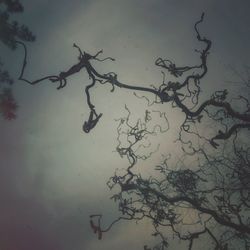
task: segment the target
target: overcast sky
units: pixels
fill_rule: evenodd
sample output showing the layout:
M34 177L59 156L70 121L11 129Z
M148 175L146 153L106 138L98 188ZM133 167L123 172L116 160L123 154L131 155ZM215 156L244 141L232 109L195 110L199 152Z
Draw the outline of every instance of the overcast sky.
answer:
M82 133L82 124L88 117L88 112L84 87L89 82L86 72L82 71L71 77L66 87L58 91L55 84L45 81L33 87L17 80L13 89L15 97L19 105L18 118L11 122L0 120L0 156L1 160L0 189L0 248L6 250L53 250L142 249L142 245L152 243L150 236L150 223L141 224L125 223L117 225L99 241L89 228L88 216L93 213L103 213L106 224L117 216L116 206L109 198L111 194L105 183L116 169L126 167L126 161L120 159L118 154L114 152L116 145L116 123L113 119L125 116L125 103L131 109L135 117L142 115L146 108L146 102L135 97L132 92L116 89L114 93L110 93L111 86L99 86L90 92L97 111L103 113L103 117L93 131L89 134ZM204 90L224 89L228 80L238 80L229 67L242 71L244 65L250 65L250 27L250 0L235 1L231 0L99 0L32 0L22 0L24 7L24 13L14 18L28 25L36 36L36 41L28 45L28 64L24 77L34 80L47 75L56 74L66 70L77 62L78 51L71 46L76 43L84 50L93 54L103 48L104 55L116 58L115 62L106 62L95 64L99 71L103 73L114 71L123 83L148 86L162 82L161 71L154 66L155 59L160 56L174 61L180 65L191 65L199 63L199 55L193 51L200 46L196 40L193 26L204 10L205 14L204 22L200 26L201 33L211 39L213 43L208 62L209 72L203 83ZM173 129L156 138L161 145L160 152L143 165L144 172L149 172L153 165L162 160L161 153L168 153L176 150L171 142L175 137L177 131ZM2 57L13 76L17 79L22 63L23 50L19 48L13 52L1 46ZM169 111L170 123L176 127L180 114L173 113L166 106L161 108Z

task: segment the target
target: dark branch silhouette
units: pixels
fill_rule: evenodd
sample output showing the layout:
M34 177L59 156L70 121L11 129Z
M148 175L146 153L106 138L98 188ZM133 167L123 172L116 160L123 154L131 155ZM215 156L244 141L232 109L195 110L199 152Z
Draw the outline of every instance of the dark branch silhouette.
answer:
M87 98L87 103L90 109L90 117L93 118L93 113L97 119L94 120L98 122L100 117L95 113L89 91L98 82L101 84L106 84L108 83L112 85L112 92L116 86L117 87L152 94L159 99L161 103L171 103L173 107L181 108L186 117L182 128L186 127L190 120L201 120L203 116L202 113L207 112L208 107L224 110L227 116L229 116L233 119L237 119L238 128L246 127L249 128L250 116L247 112L242 113L235 111L233 107L226 101L226 94L219 97L221 98L213 97L199 105L200 86L200 82L206 75L208 70L207 65L207 57L208 57L212 42L205 37L202 37L198 29L198 25L202 24L204 17L204 12L200 19L195 23L194 28L197 36L197 40L205 45L204 49L199 51L201 63L199 65L189 66L182 66L180 67L168 59L163 59L160 57L155 61L155 65L167 70L172 75L177 78L186 74L183 81L172 82L170 81L166 83L165 81L158 87L143 87L125 84L119 81L116 73L112 72L102 74L97 71L91 63L91 60L102 62L106 60L114 60L113 58L109 57L102 59L98 58L102 51L103 50L98 51L95 55L91 55L81 50L75 43L73 47L77 48L79 53L78 62L67 70L62 72L57 75L51 75L43 77L33 81L27 80L24 76L25 68L27 64L27 52L26 45L22 42L18 41L16 42L24 47L24 57L23 64L19 79L29 84L33 85L48 80L52 82L59 82L57 89L61 89L65 87L70 76L84 69L86 70L92 82L91 84L86 86L85 90ZM214 141L217 140L227 139L235 132L234 125L229 132L222 132L228 135L223 137L219 134L214 136L210 139L212 146L216 147L219 145ZM89 127L93 128L96 124L91 122L91 126L87 125L92 119L84 124L84 131L90 131ZM194 70L198 72L193 72Z

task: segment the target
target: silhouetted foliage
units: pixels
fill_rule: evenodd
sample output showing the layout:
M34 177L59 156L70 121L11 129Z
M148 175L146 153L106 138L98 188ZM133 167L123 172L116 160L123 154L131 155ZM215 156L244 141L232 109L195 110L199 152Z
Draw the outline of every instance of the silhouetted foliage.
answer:
M18 106L17 105L12 95L11 89L7 88L6 88L2 90L2 93L0 93L0 112L2 115L4 119L8 120L12 120L16 118L16 111Z
M10 85L14 84L13 83L13 80L10 76L8 71L7 70L3 70L2 67L3 67L3 63L1 61L0 63L0 82L2 83L6 83Z
M34 41L35 37L32 33L28 28L28 27L24 25L20 25L17 21L11 21L10 18L13 14L23 12L23 7L19 0L0 0L0 41L6 46L12 50L15 50L17 47L17 40L26 41ZM0 88L1 93L0 94L0 112L5 119L10 120L14 119L16 116L16 112L17 106L13 97L10 86L6 92L6 87L2 86L5 84L11 85L14 82L8 71L9 70L4 69L4 64L0 61Z
M21 3L17 0L3 0L1 1L0 2L0 7L2 7L0 10L0 39L5 45L11 49L16 49L17 45L16 42L17 40L28 41L34 41L35 37L32 33L27 26L23 25L20 26L18 22L16 21L11 21L10 19L10 15L17 13L23 12L23 7Z

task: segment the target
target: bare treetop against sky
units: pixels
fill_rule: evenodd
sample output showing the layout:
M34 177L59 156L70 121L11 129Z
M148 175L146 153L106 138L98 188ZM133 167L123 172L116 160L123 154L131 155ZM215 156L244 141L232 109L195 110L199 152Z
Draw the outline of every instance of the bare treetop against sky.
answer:
M2 59L15 80L13 92L19 106L17 119L11 122L0 119L0 157L1 161L0 216L0 248L15 250L52 250L141 249L144 244L152 245L155 239L151 238L151 223L147 222L140 223L128 222L115 225L99 242L89 227L89 215L95 213L105 214L104 223L108 224L118 216L117 207L109 198L111 194L106 183L115 170L126 167L127 162L114 152L117 146L117 123L114 119L126 116L125 103L135 118L144 116L147 101L135 96L132 91L117 88L111 93L112 86L99 85L91 89L92 100L98 112L103 114L100 120L91 133L83 133L82 126L89 116L89 109L85 92L86 85L90 83L85 69L68 78L66 87L57 91L58 83L53 83L48 80L33 86L17 80L22 68L24 52L20 45L14 52L1 45L0 50ZM228 82L242 81L236 73L242 71L245 65L250 65L250 25L250 1L214 0L74 0L35 1L23 0L24 12L20 15L12 15L15 19L29 26L36 36L35 43L26 43L28 54L24 77L32 81L48 75L58 75L78 62L78 49L73 47L74 42L84 51L94 56L99 50L104 50L100 58L111 57L116 61L94 62L100 72L116 72L123 83L145 87L162 82L161 69L153 64L158 57L168 58L179 65L195 65L200 63L199 55L195 50L201 47L197 40L193 26L204 11L206 16L199 27L200 33L212 40L212 48L208 60L208 73L202 84L201 98L210 96L214 90L222 90L229 85L239 91L239 86ZM162 155L170 153L177 157L180 149L172 142L178 135L178 126L181 122L181 112L173 112L170 105L166 104L156 104L155 110L166 111L168 118L170 130L152 139L152 151L160 144L160 150L138 168L146 175L150 175L153 167L163 160ZM156 122L162 124L162 117L158 116Z

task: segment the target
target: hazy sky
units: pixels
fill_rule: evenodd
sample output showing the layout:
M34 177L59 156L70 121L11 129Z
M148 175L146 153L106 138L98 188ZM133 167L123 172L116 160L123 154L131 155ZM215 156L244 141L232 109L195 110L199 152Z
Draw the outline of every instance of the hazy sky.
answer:
M34 87L17 80L13 90L19 105L18 119L11 122L0 120L0 156L1 160L0 201L0 248L6 250L53 250L142 249L143 244L152 242L150 237L150 223L138 225L131 223L118 224L99 241L89 228L88 216L93 213L103 213L106 224L117 216L116 205L109 199L111 195L105 183L116 169L127 165L114 151L116 146L116 125L114 119L125 115L125 102L135 117L141 116L146 107L145 102L135 97L132 92L116 89L114 93L110 93L110 86L99 86L91 90L93 102L98 112L104 113L102 119L90 134L82 133L82 125L89 115L83 88L89 81L85 71L71 77L66 87L58 92L56 85L46 81ZM159 84L162 80L161 71L154 66L155 59L160 56L173 60L180 65L199 63L198 54L193 51L200 46L196 40L193 25L204 10L206 18L200 28L201 33L211 39L213 43L208 62L209 72L203 83L206 91L225 88L225 81L238 78L230 70L229 64L240 72L244 65L250 65L250 27L250 0L235 1L231 0L99 0L35 0L22 0L25 10L22 15L16 15L16 19L28 25L36 35L37 41L28 45L28 63L25 77L31 80L65 70L77 62L78 51L71 46L76 43L84 50L93 54L103 48L105 56L115 57L116 61L95 64L99 71L105 73L112 71L116 72L123 83L142 85ZM17 78L21 68L23 52L21 48L13 52L1 46L2 58L13 75ZM173 129L156 139L161 143L161 152L168 153L176 150L171 142L177 132ZM162 160L159 153L143 166L145 173L158 161ZM170 111L170 126L179 121L179 115ZM161 109L167 109L167 105Z

